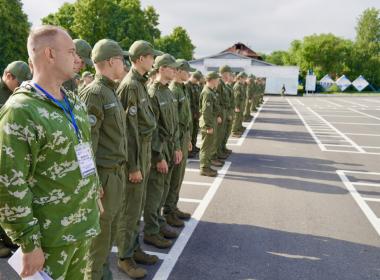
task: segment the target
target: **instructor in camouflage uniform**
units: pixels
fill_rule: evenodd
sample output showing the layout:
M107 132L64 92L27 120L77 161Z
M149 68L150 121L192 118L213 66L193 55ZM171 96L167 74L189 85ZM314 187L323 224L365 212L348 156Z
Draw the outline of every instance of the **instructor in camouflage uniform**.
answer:
M84 279L83 273L86 263L86 256L92 238L99 233L99 211L97 203L99 188L99 183L91 147L91 136L86 107L76 96L60 87L64 81L74 76L73 67L76 56L73 41L65 30L52 26L43 26L32 31L28 38L28 53L34 68L33 81L25 83L17 89L0 112L0 223L12 240L21 247L23 256L22 277L30 276L43 269L54 279Z

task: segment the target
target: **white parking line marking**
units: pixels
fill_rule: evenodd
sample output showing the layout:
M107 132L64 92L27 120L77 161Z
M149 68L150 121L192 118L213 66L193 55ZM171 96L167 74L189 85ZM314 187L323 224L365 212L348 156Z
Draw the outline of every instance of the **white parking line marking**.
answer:
M361 209L374 228L380 237L380 220L366 202L363 198L358 192L350 181L345 174L346 173L342 170L337 170L336 172L341 179L347 189ZM380 175L380 173L376 173L376 175Z
M362 186L376 187L380 187L380 183L376 183L362 182L351 182L353 185Z
M331 124L335 124L350 125L358 125L373 126L380 126L380 123L357 123L341 122L330 122Z
M344 133L347 135L362 136L367 136L380 137L380 134L374 134L358 133Z
M169 254L163 253L150 251L146 251L144 250L145 253L152 255L156 255L159 259L164 260L168 255ZM111 250L112 253L118 253L118 250L116 246L113 246Z
M182 185L183 184L187 185L200 186L210 186L213 184L211 183L198 182L192 181L183 181Z
M236 144L230 144L228 145L235 146L241 146L246 138L248 134L259 115L262 109L266 103L269 99L269 97L267 100L266 98L261 106L254 115L253 119L251 121L240 138L238 140Z
M323 102L329 103L335 106L339 107L343 107L343 105L330 101L326 100L323 100Z
M380 117L378 117L362 112L359 111L354 109L348 109L350 110L357 113L364 115L364 116L378 120L380 120Z
M341 135L343 139L344 139L348 142L354 147L356 148L358 152L365 153L365 150L362 148L356 143L340 131L336 128L329 122L322 117L317 113L310 108L307 109L311 112L322 121L326 123L326 125L330 127L332 129L339 135Z
M189 172L200 172L200 169L192 168L186 168L186 171Z
M183 202L194 203L200 203L203 201L198 199L183 198L179 198L179 201Z
M374 202L380 202L380 198L370 198L365 197L363 198L365 201Z
M218 171L218 175L212 184L201 203L200 203L192 216L192 218L187 222L185 227L169 252L168 256L165 259L153 278L153 280L157 280L168 279L169 276L177 261L194 231L207 208L209 204L213 198L221 184L225 175L230 167L231 163L226 161L222 169Z

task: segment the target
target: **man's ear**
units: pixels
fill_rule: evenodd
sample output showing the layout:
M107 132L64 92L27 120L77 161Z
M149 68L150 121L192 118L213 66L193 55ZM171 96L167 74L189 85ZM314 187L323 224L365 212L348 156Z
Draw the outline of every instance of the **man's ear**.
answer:
M5 76L7 80L15 80L16 79L14 75L9 72L6 72Z

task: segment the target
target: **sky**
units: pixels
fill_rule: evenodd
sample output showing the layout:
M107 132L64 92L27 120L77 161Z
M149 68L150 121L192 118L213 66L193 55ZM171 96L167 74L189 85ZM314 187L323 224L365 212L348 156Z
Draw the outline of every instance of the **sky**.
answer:
M187 30L193 43L196 47L195 52L195 58L212 55L220 52L238 42L242 42L257 52L268 53L277 50L287 50L293 40L316 33L331 33L347 39L355 39L355 28L359 15L367 8L374 7L380 9L380 0L267 0L263 1L255 0L234 0L230 1L220 0L141 0L143 8L149 5L154 6L160 16L159 27L163 35L169 34L175 26L182 26ZM34 27L41 24L41 18L55 11L65 2L75 2L71 0L22 0L24 9Z

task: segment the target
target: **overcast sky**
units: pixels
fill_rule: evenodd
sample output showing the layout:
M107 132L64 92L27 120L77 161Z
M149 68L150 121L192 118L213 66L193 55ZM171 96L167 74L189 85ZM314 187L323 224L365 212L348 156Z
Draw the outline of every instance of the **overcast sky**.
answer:
M355 38L355 27L358 17L364 9L371 7L380 8L380 0L268 0L263 1L253 0L193 0L189 1L181 0L141 0L142 6L153 5L160 16L160 29L164 35L169 34L175 26L182 26L188 31L193 43L196 47L195 54L197 58L217 53L238 42L244 43L256 51L268 53L277 50L286 50L293 39L301 39L305 36L315 33L326 33L330 32L338 36L350 39ZM40 25L40 19L52 12L56 11L65 2L75 2L60 0L21 0L24 4L24 9L33 25Z

